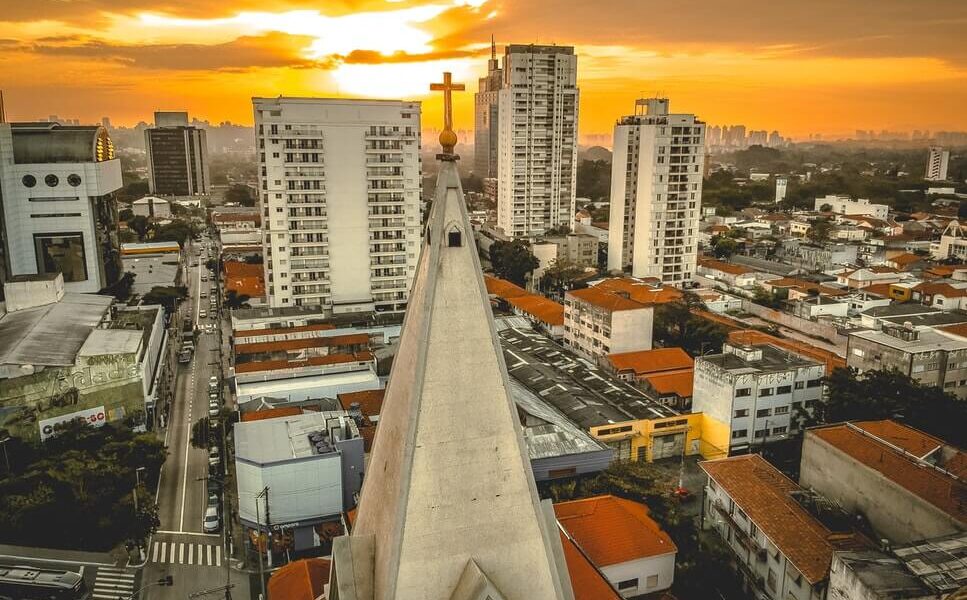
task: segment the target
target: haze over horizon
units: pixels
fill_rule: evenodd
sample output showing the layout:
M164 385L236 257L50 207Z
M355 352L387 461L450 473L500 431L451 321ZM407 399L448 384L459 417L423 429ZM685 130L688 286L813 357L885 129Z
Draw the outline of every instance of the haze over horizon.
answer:
M336 2L289 0L269 5L251 0L129 0L121 5L105 0L17 2L2 0L4 20L0 21L0 75L9 120L27 120L53 114L90 122L109 115L117 126L149 121L157 109L182 109L197 119L252 124L251 96L331 96L422 99L425 128L439 122L440 99L429 95L428 86L446 69L469 90L454 97L458 129L473 129L472 108L476 79L485 72L491 34L496 37L499 55L507 43L553 43L576 46L581 93L580 130L582 136L610 133L615 118L632 111L635 98L660 92L671 99L672 112L693 112L710 124L745 124L751 129L778 129L783 135L802 138L812 133L843 134L857 130L967 130L967 46L962 40L967 4L956 0L849 2L775 3L764 0L684 1L671 13L655 2L610 0L607 8L577 0L340 0Z

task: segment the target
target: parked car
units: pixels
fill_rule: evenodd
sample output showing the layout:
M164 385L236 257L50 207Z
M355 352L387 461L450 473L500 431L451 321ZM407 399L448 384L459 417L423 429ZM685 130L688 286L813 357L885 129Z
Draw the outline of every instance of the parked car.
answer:
M209 491L208 498L207 508L217 508L219 504L219 500L217 492Z
M203 309L199 311L199 318L206 318L207 316L207 312Z
M207 508L204 516L203 529L205 533L214 533L218 531L220 527L220 520L217 506L212 506Z
M208 412L210 418L214 418L218 417L219 413L219 408L215 405L210 405L209 412L209 414Z

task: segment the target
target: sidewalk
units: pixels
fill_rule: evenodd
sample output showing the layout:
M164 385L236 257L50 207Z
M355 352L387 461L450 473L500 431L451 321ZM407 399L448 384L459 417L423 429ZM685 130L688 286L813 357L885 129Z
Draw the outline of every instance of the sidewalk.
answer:
M127 556L123 551L106 553L98 552L78 551L5 545L0 545L0 559L7 561L19 559L28 559L58 564L78 564L100 566L124 566L127 562Z

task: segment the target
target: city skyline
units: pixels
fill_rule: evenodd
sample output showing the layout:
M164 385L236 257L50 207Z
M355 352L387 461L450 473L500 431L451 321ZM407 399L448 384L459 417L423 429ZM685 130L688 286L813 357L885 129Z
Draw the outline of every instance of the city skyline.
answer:
M967 98L967 54L957 41L957 27L967 20L967 6L948 0L912 5L894 0L871 7L857 2L777 8L760 2L685 7L683 17L663 26L643 29L634 14L648 15L649 7L617 0L607 12L578 3L550 10L543 0L526 4L486 0L345 1L319 10L310 3L293 0L270 12L252 1L188 3L141 0L123 6L92 0L89 11L77 11L59 3L6 6L0 66L11 121L70 111L87 123L109 114L117 125L133 125L161 108L186 110L202 119L251 124L250 97L283 94L293 96L396 98L423 101L427 123L437 121L440 101L427 95L426 86L440 70L453 71L455 80L471 83L486 72L492 33L501 52L508 43L551 43L574 46L582 65L578 86L583 89L580 136L606 133L632 100L660 92L708 123L744 123L751 129L777 129L799 140L812 133L851 134L857 129L946 130L967 129L967 116L959 109ZM473 93L455 97L455 121L464 128L473 122Z

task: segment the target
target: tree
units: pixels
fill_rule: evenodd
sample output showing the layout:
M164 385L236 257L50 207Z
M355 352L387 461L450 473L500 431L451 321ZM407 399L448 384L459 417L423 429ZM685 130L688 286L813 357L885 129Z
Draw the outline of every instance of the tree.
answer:
M130 299L132 287L137 275L131 272L125 272L115 283L101 290L98 294L105 295L109 295L114 296L119 302L125 302Z
M899 420L959 447L967 446L967 403L937 387L923 385L897 370L871 370L859 375L854 368L838 368L824 380L827 386L827 401L818 404L812 414L801 412L799 418L807 425L855 420L869 420L890 419Z
M215 258L210 258L204 263L207 269L214 272L218 269L218 260Z
M546 293L563 293L563 291L570 289L574 289L574 282L585 274L585 268L576 264L565 258L563 259L555 259L549 267L543 271L539 284L541 290Z
M705 306L696 294L686 291L680 300L659 305L654 314L654 337L666 347L680 347L693 356L720 350L727 336L725 328L721 325L708 320L694 314L692 310L704 310Z
M124 222L129 221L134 216L133 211L129 208L124 208L119 211L118 216L118 220Z
M494 242L490 249L490 260L494 270L498 276L521 286L525 285L527 276L539 266L539 261L531 252L527 243L522 240L505 241L501 240Z
M752 302L759 305L778 310L781 309L785 301L788 297L788 290L783 288L774 289L771 293L760 286L756 286L753 293Z
M235 184L228 188L225 193L225 201L229 203L237 203L243 206L251 207L255 205L255 197L251 188L245 185Z
M189 222L180 220L175 220L170 223L156 227L153 238L154 241L173 241L178 242L183 248L188 240L197 236L197 227Z
M263 264L264 260L261 254L254 255L244 256L244 262L248 264Z
M725 236L716 235L711 240L712 247L714 256L717 258L729 258L735 253L738 247L738 244L735 239Z
M224 304L227 308L231 309L248 308L248 300L250 300L250 296L243 294L239 294L234 290L229 290L226 294Z
M7 450L15 452L17 460L12 463L13 472L0 482L0 540L7 543L74 549L106 550L126 540L142 542L159 527L157 507L150 491L157 483L159 470L167 455L163 443L151 434L136 434L125 426L110 424L96 428L75 420L58 428L58 434L43 443L12 438ZM138 480L136 470L143 467L145 471L139 487L138 510L134 510L133 490Z
M967 201L961 200L958 206L958 219L962 220L967 219Z
M137 215L128 220L127 223L128 228L136 233L140 242L144 241L149 231L151 230L152 226L147 217L141 215Z
M825 219L816 219L811 225L806 235L813 243L821 244L829 239L829 235L832 227L831 223Z
M146 294L142 298L142 303L146 305L159 304L165 308L166 313L171 314L176 310L178 302L187 297L188 293L187 288L183 286L177 286L173 287L167 286L155 286Z
M578 196L596 201L609 199L610 194L611 172L611 163L604 160L583 160L578 164L576 175L576 192Z

